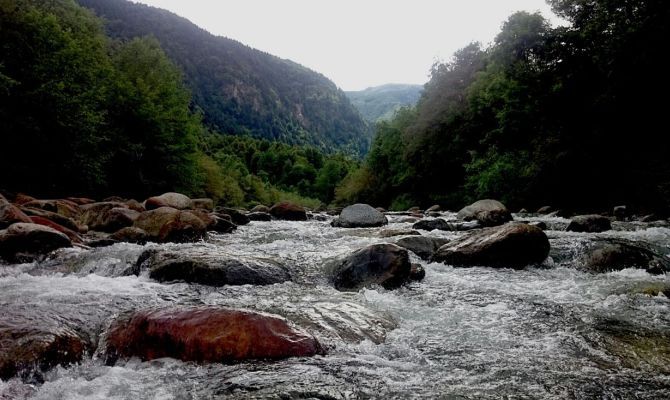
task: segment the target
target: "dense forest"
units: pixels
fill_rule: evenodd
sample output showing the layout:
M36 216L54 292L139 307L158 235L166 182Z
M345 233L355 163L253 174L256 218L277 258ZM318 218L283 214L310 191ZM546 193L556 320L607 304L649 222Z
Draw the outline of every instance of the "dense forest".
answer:
M351 91L345 92L353 104L367 121L374 123L383 120L388 120L392 118L397 110L403 107L414 106L420 97L423 87L422 85L402 84L388 84L379 86L372 87L359 91Z
M518 12L508 19L489 48L473 42L457 52L449 62L433 65L430 79L417 106L400 111L392 121L379 123L375 140L363 166L349 175L337 193L340 202L364 201L400 209L413 205L441 204L454 207L479 198L499 198L509 206L529 208L548 204L573 210L596 209L623 203L642 209L668 212L670 197L670 141L664 117L666 102L662 100L670 88L665 59L670 27L670 2L658 0L549 0L553 10L569 24L554 28L540 15Z
M141 198L171 190L179 191L195 196L208 196L229 205L268 204L285 198L314 206L332 201L336 184L357 165L341 153L322 154L316 147L282 144L248 137L222 136L203 125L203 112L193 105L181 71L168 57L157 40L148 36L123 40L111 39L105 35L102 21L72 0L12 0L0 2L0 128L2 144L0 191L25 192L41 197L83 195L101 198L112 194Z
M210 129L227 134L241 134L293 144L311 145L328 152L343 151L355 156L365 155L370 144L371 130L343 92L324 76L291 61L282 59L248 47L231 39L214 36L185 19L167 11L123 0L78 0L79 4L90 8L105 19L105 26L109 35L115 38L126 40L136 37L151 36L157 39L167 54L183 71L186 83L192 92L194 102L203 112L203 120Z

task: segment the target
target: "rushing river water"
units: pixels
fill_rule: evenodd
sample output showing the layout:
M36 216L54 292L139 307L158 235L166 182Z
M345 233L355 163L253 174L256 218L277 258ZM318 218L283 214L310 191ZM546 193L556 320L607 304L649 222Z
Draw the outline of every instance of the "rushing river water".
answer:
M185 283L161 284L150 280L145 271L138 276L122 276L147 246L120 244L95 250L67 249L39 264L0 266L0 318L28 320L38 324L68 323L84 331L95 341L116 315L127 310L174 304L209 304L254 309L282 315L314 334L328 349L327 356L235 364L199 364L166 359L143 362L133 359L107 367L96 350L79 365L55 368L45 374L43 384L29 384L17 379L0 382L0 399L206 399L214 397L351 399L356 398L433 398L462 399L495 398L655 399L670 398L670 300L663 295L653 296L641 293L647 286L670 286L670 278L632 269L601 274L586 273L576 268L581 247L598 236L643 241L670 254L670 229L643 224L615 223L615 230L599 234L562 232L568 220L544 217L553 251L543 266L523 269L458 268L411 258L426 268L426 279L393 291L375 288L349 293L336 291L328 281L327 263L371 243L393 242L400 237L380 238L381 229L410 229L411 223L399 223L400 216L392 216L388 227L365 229L330 228L329 221L289 222L253 222L229 235L212 235L206 243L160 246L193 251L275 259L288 267L295 281L267 286L230 286L218 288ZM434 231L422 234L452 238L464 233Z

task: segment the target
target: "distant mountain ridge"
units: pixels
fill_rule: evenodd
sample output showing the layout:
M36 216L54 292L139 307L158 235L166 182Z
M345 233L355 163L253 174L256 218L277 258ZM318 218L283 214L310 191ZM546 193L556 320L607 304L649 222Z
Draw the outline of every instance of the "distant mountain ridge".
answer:
M327 151L341 150L351 154L361 155L366 153L371 140L371 130L342 90L324 76L292 61L281 59L228 38L215 36L187 20L168 11L123 0L77 0L81 5L91 9L106 20L106 30L110 36L121 39L128 39L139 36L154 36L172 60L183 70L186 82L192 92L195 105L203 111L205 124L224 134L249 134L256 137L280 141L291 144L309 144Z
M387 120L393 117L394 113L400 108L406 106L414 106L420 97L423 89L423 85L401 84L388 84L380 86L371 87L361 91L351 91L345 92L353 104L368 122L376 122L380 120Z

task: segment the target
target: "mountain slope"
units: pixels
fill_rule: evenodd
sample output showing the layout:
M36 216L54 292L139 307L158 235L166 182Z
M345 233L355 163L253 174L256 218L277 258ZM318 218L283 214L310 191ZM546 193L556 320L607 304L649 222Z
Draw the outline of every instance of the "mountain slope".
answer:
M77 0L80 4L91 9L106 20L106 28L110 36L121 39L150 35L156 37L170 58L183 69L186 82L192 91L195 104L203 110L206 124L221 133L243 134L295 144L310 144L325 150L344 150L353 154L365 154L369 145L371 133L365 122L343 92L331 81L322 75L291 61L282 59L249 47L228 38L214 36L185 19L165 10L121 0Z
M346 93L352 103L360 112L367 121L374 122L391 119L396 110L404 106L413 106L418 100L423 89L422 85L398 84L387 84L381 86L373 87L360 91L350 91Z

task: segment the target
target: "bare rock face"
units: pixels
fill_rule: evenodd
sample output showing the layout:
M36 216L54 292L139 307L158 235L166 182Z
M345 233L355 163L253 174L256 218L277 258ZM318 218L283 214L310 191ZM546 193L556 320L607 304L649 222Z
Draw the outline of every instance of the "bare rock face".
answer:
M68 247L72 246L71 240L64 234L52 228L34 223L15 223L6 229L0 231L0 258L12 262L30 261L40 255L43 255L59 248Z
M313 336L278 316L259 312L215 307L177 307L171 308L136 312L115 322L108 333L106 359L108 364L114 364L118 358L138 357L143 360L170 357L185 361L210 362L236 362L257 359L282 359L290 357L307 357L325 353L321 345Z
M597 233L606 231L612 229L610 219L606 217L598 215L583 215L573 217L566 229L568 231Z
M169 207L180 210L188 209L192 207L192 202L189 197L179 193L172 192L168 192L158 196L148 198L145 202L145 206L146 210L151 210L163 207Z
M306 210L302 207L298 205L288 202L282 202L272 206L270 210L270 214L275 218L280 220L299 221L305 221L309 218L307 218Z
M504 205L498 201L487 199L485 200L480 200L470 205L465 207L458 212L457 218L461 220L468 221L476 220L483 226L488 227L501 225L510 221L512 221L512 215Z
M393 289L399 287L408 281L411 270L411 266L407 250L392 244L377 244L360 249L338 262L335 266L333 272L333 282L336 289L344 291L349 290L358 290L364 287L377 284L387 289Z
M483 266L507 268L522 268L528 265L541 263L548 257L550 245L546 234L539 228L521 223L511 223L502 226L483 229L452 241L439 248L432 258L433 262L441 262L459 267Z
M353 228L376 227L385 225L389 222L384 214L371 206L366 204L354 204L343 209L338 218L332 222L333 227Z

